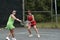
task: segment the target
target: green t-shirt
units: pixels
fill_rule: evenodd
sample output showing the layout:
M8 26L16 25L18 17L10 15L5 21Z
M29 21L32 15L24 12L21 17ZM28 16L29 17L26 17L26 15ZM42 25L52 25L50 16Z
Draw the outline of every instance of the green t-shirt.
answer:
M8 20L6 28L10 30L16 27L13 26L14 22L14 19L10 16L12 15L10 15Z
M14 20L11 16L10 14L7 24L12 24L13 25L14 24Z

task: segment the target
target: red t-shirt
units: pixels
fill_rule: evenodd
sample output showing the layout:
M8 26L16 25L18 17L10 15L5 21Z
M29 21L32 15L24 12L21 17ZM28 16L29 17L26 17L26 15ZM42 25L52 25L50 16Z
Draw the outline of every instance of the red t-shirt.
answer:
M28 21L32 21L33 20L32 15L28 15L27 18Z
M32 21L31 23L31 25L36 25L36 21L35 20L34 21L32 15L28 15L27 18L28 21ZM33 21L32 21L33 20Z

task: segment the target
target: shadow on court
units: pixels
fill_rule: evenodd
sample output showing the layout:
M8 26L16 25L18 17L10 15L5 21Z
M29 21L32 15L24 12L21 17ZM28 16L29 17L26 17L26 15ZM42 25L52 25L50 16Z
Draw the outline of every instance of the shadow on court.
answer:
M58 29L39 29L39 32L41 36L40 38L37 38L37 36L34 30L32 29L31 29L33 36L34 37L29 38L28 36L28 32L26 28L16 28L15 31L15 36L17 40L60 40L60 30ZM7 37L8 30L4 29L5 30L0 31L0 40L5 40L6 35Z

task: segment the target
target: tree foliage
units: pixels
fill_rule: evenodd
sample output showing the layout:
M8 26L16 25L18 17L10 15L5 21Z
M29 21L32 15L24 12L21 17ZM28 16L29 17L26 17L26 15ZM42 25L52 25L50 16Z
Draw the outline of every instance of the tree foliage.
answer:
M57 4L58 10L58 14L60 14L60 0L57 0Z
M51 10L51 0L25 0L25 10L29 10L27 9L33 10L42 11L46 11Z
M25 0L25 10L26 12L29 8L31 11L51 11L51 0ZM51 13L43 13L45 12L40 13L36 12L37 13L33 12L34 15L37 22L46 21L50 19Z

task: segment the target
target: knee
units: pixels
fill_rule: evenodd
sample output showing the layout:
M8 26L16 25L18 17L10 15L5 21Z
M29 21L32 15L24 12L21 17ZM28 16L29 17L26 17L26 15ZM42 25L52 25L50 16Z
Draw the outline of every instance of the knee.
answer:
M28 30L30 30L30 27L28 27Z
M30 30L30 28L27 29Z
M34 27L34 29L37 29L37 27Z
M10 30L11 34L14 34L14 30Z

